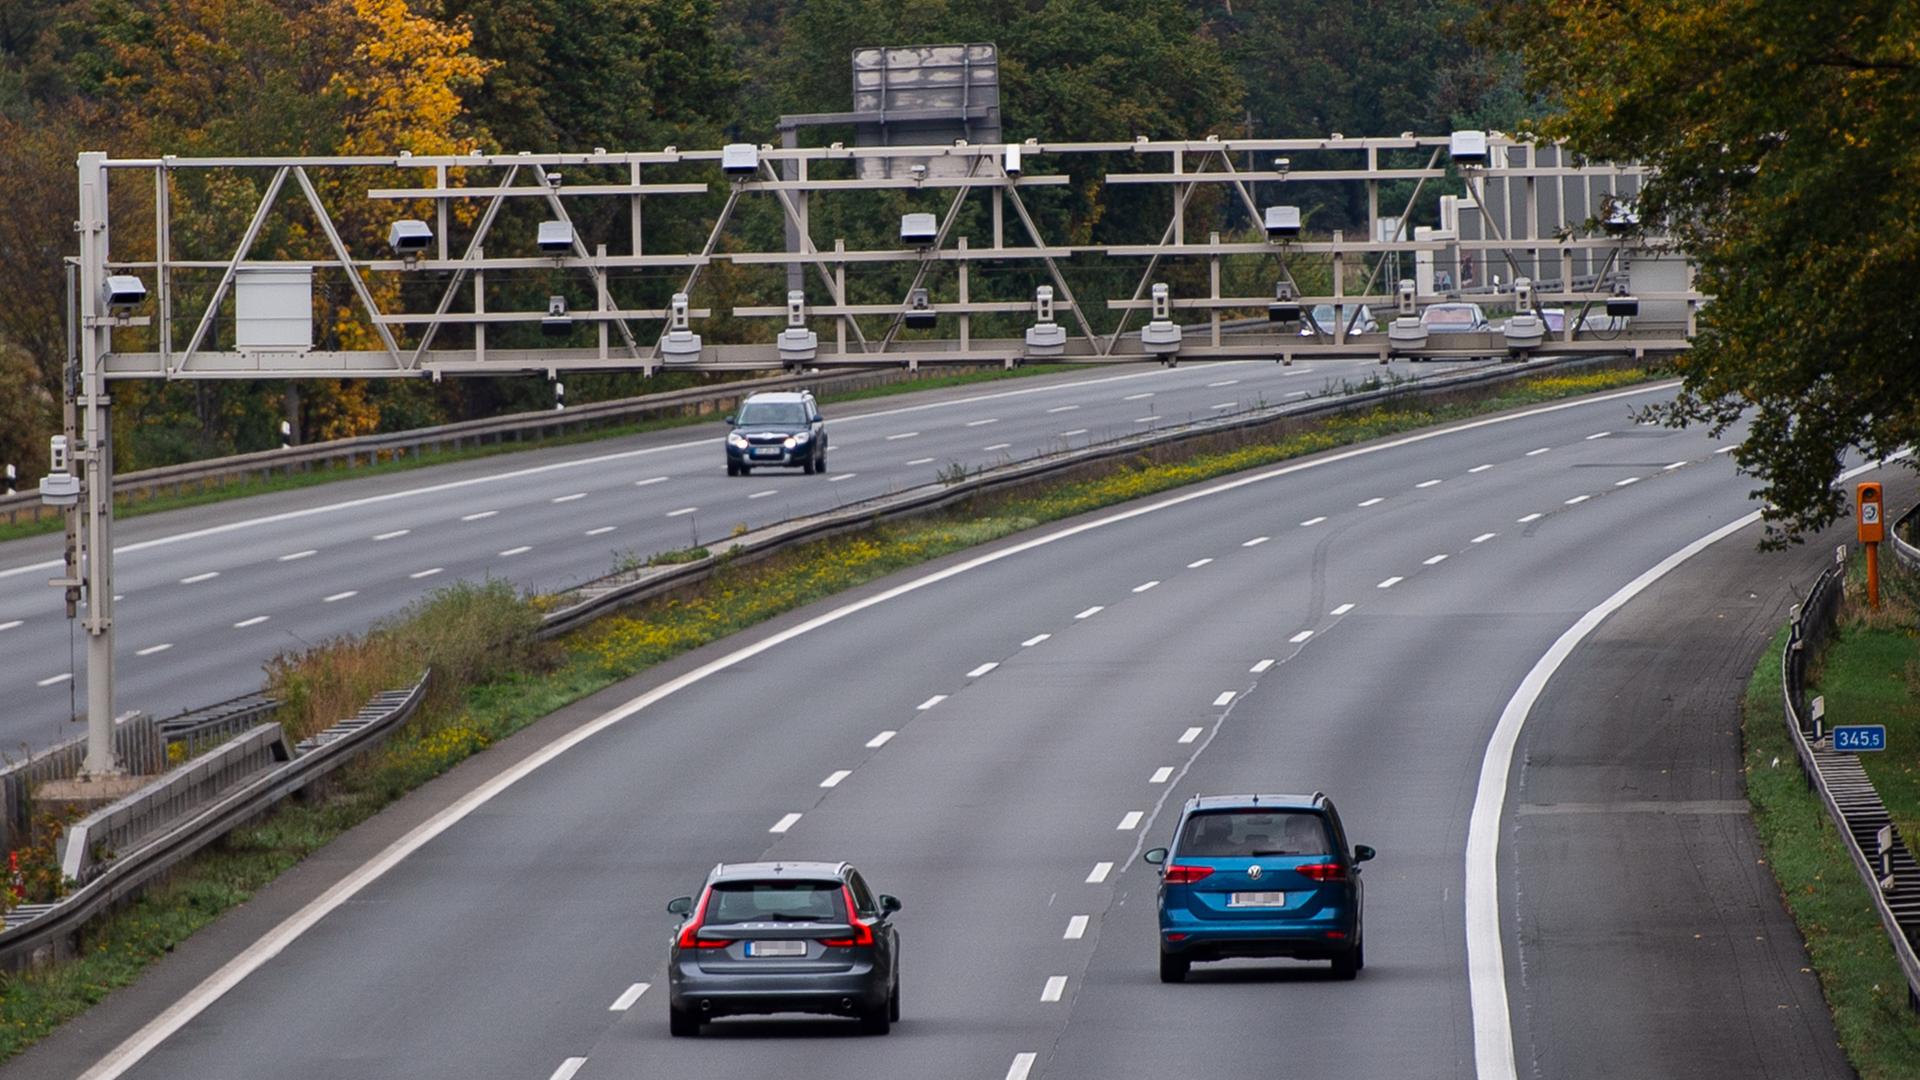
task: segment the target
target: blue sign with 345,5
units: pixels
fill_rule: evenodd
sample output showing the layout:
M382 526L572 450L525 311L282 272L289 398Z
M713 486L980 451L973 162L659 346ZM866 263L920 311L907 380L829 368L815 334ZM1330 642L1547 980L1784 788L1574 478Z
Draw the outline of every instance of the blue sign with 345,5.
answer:
M1852 725L1850 726L1837 726L1832 729L1834 750L1845 752L1882 751L1886 749L1886 729L1884 725Z

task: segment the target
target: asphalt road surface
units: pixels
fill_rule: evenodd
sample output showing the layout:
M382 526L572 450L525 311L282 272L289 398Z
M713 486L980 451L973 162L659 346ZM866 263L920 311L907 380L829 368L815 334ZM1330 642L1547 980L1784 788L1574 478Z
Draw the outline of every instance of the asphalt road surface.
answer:
M283 652L363 629L451 580L499 577L537 592L559 589L608 573L622 555L644 556L726 537L739 525L759 526L929 482L954 461L975 467L1262 405L1285 405L1387 372L1398 376L1438 374L1459 364L1341 361L1309 364L1237 363L1090 370L829 406L829 474L763 469L746 478L725 477L720 423L492 458L129 519L116 527L116 708L164 716L259 689L264 662ZM52 535L0 545L0 728L0 746L13 753L84 730L70 719L85 708L85 634L65 619L60 592L45 585L57 572L61 538Z
M1740 816L1732 693L1816 555L1757 556L1751 526L1679 566L1576 647L1535 704L1503 795L1497 881L1469 880L1468 834L1491 735L1523 680L1568 628L1672 553L1750 512L1747 482L1704 434L1635 426L1628 413L1665 392L1652 387L1333 453L1038 530L820 603L574 705L370 822L5 1073L71 1076L121 1046L92 1077L469 1078L751 1077L1104 1078L1127 1076L1502 1077L1498 1059L1476 1060L1476 1029L1508 1029L1519 1076L1847 1077L1812 976ZM883 1039L836 1020L727 1020L696 1040L668 1038L663 993L668 898L689 892L716 860L852 859L878 889L901 896L905 1020ZM1240 961L1198 967L1188 985L1155 978L1154 875L1137 854L1166 840L1180 801L1192 792L1315 791L1335 797L1354 840L1380 849L1367 874L1367 968L1354 983L1332 982L1324 964ZM1507 1015L1476 1015L1468 960L1502 947ZM1494 942L1473 939L1463 907L1469 886L1498 891ZM297 930L250 942L285 918Z

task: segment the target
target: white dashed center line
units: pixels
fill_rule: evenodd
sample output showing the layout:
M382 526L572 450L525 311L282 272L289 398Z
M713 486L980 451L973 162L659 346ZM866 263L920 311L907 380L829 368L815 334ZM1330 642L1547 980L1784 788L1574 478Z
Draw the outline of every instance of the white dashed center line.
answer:
M1089 922L1089 916L1083 914L1071 916L1063 936L1064 940L1078 940L1083 938Z
M783 834L790 830L802 817L802 813L794 812L785 815L768 830L771 834Z
M318 553L317 549L308 549L284 555L278 557L276 561L285 562L296 561L310 557Z
M498 515L498 510L490 510L462 516L461 522L469 522L486 519Z
M967 422L965 426L970 427L978 427L998 422L998 418L987 418L978 420Z
M1136 594L1145 592L1155 587L1162 582L1158 580L1151 580L1135 587L1131 591Z
M1163 766L1156 769L1150 778L1149 784L1162 784L1168 782L1172 775L1174 770L1172 766Z
M569 502L583 499L587 496L587 492L579 492L552 498L550 502L555 504Z
M1542 513L1534 512L1517 519L1517 523L1530 523L1543 517Z
M409 574L410 579L420 579L436 575L443 572L444 567L436 567Z
M1383 580L1377 584L1376 588L1385 589L1392 587L1405 579L1400 576L1394 576Z
M1216 411L1236 408L1240 404L1236 401L1229 401L1215 404L1209 407L1212 410Z
M73 677L71 673L65 673L40 680L35 684L40 687L47 687L71 680Z
M698 507L685 507L668 512L665 516L670 518L687 515L697 512Z
M233 628L245 628L260 624L269 620L270 616L264 615L260 615L233 623Z
M527 545L523 545L503 550L497 553L498 557L510 557L515 555L524 553L531 550L531 546Z
M620 995L610 1007L610 1011L625 1011L631 1008L650 987L649 983L635 983Z
M1142 393L1137 393L1125 396L1122 400L1127 401L1132 401L1146 399L1155 395L1151 392L1144 392Z
M23 621L15 619L0 624L0 631L4 631L12 629L22 625Z
M1431 479L1415 485L1416 489L1425 489L1442 483L1441 479Z
M1195 569L1203 567L1213 562L1214 558L1203 558L1187 564L1186 568Z
M163 643L136 650L136 656L146 656L155 654L166 651L173 647L171 643Z
M829 478L829 482L839 482L851 479L858 475L857 473L840 473Z
M1089 430L1085 428L1079 428L1066 431L1059 433L1059 437L1066 438L1086 434Z
M1738 448L1738 444L1735 444L1715 450L1713 453L1715 455L1731 453Z
M1301 527L1309 527L1323 522L1327 520L1326 516L1317 516L1303 521L1299 523Z
M1432 566L1444 561L1448 558L1448 554L1439 554L1430 557L1423 561L1423 565Z
M1045 413L1054 414L1077 410L1080 406L1076 405L1065 405L1047 409Z
M1582 494L1571 498L1565 501L1565 505L1576 505L1588 500L1591 496Z
M1236 692L1232 691L1223 691L1214 700L1212 704L1216 707L1223 707L1230 704L1233 700Z
M351 598L359 594L357 590L348 590L342 592L333 594L323 598L323 603L332 603Z
M1663 467L1663 471L1671 471L1685 466L1689 462L1683 461L1677 461Z
M1037 1054L1030 1052L1016 1054L1003 1080L1028 1080L1031 1070L1037 1059Z
M1590 441L1607 437L1613 432L1610 431L1603 431L1586 436L1584 441Z
M1306 630L1297 633L1289 639L1289 643L1296 644L1303 643L1313 637L1314 631L1310 630Z
M1643 478L1636 476L1623 479L1615 483L1615 487L1622 487L1629 486L1640 481Z
M1469 542L1475 544L1479 544L1496 537L1497 534L1493 532L1489 532L1478 535Z
M995 451L1009 448L1013 444L1004 442L982 447L983 451Z
M876 749L882 747L898 733L892 730L883 730L865 744L866 748Z
M1037 645L1049 639L1051 635L1047 633L1041 633L1022 642L1021 645L1024 648L1029 648Z
M1235 379L1230 379L1213 382L1207 384L1207 388L1218 388L1237 384L1241 380Z
M401 529L375 535L371 538L375 541L383 541L407 535L412 531L409 529Z
M1116 827L1117 831L1130 831L1137 828L1144 815L1142 811L1127 811Z
M1103 861L1096 863L1085 880L1086 884L1100 884L1105 882L1113 867L1113 862Z
M1084 620L1104 610L1104 606L1097 605L1088 608L1078 613L1073 617L1077 620Z
M1369 507L1380 503L1384 501L1384 497L1373 497L1358 503L1357 506L1362 508Z
M920 434L918 431L893 434L886 436L884 441L896 441L916 437Z
M1068 977L1064 975L1049 976L1046 982L1040 998L1043 1003L1057 1002L1061 1000L1066 986Z
M1190 744L1198 738L1203 730L1201 727L1196 726L1187 728L1182 734L1177 741L1181 744Z
M762 491L751 493L748 497L750 500L773 496L777 493L777 489L767 489Z
M1242 543L1241 547L1254 547L1266 542L1271 538L1268 536L1258 536Z
M571 1080L587 1061L587 1057L569 1057L563 1061L551 1076L549 1080Z
M666 476L657 476L639 480L634 482L634 486L643 487L667 481L670 478Z
M980 665L966 674L966 678L978 678L992 671L998 666L998 662L988 662Z
M1330 616L1340 616L1345 614L1354 609L1356 605L1352 603L1343 603L1330 611Z
M1483 464L1473 467L1466 471L1470 474L1476 474L1496 467L1492 464Z
M1136 418L1135 423L1152 423L1162 418L1157 414L1145 416Z
M1524 456L1531 457L1550 452L1551 447L1542 447L1528 452Z
M1250 672L1256 674L1263 673L1268 670L1276 663L1275 659L1269 658L1258 661L1250 668Z
M210 571L180 579L180 584L193 584L212 579L219 576L219 572L215 571Z
M585 531L584 535L589 536L594 536L603 535L610 532L615 531L617 527L609 525L598 527Z
M851 770L835 770L819 784L820 788L834 788L842 781L851 775Z
M915 466L927 464L933 462L935 459L931 457L925 457L910 460L906 462L906 466Z
M948 695L936 694L924 701L916 707L917 711L926 711L931 709L947 699ZM984 674L986 670L991 670L991 665L986 668L970 673L970 677Z

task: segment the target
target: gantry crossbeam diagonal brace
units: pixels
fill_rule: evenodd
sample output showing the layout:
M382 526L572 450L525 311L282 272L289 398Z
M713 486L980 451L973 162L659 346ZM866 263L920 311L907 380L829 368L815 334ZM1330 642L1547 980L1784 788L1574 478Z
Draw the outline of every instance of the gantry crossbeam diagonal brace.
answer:
M508 167L508 172L495 191L475 228L460 262L451 275L438 303L433 320L427 324L408 364L410 368L419 368L466 276L478 258L508 191L514 186L520 167L517 162Z
M826 287L836 306L847 307L847 300L826 262L819 257L819 250L811 239L808 223L802 219L790 193L782 187L767 187L776 197L782 207L787 223L792 226L801 247L801 253L807 256ZM850 328L863 353L872 352L871 347L854 315L844 313L839 319ZM763 160L760 165L762 174L770 181L777 181L778 177L773 173L771 163Z
M1056 261L1051 255L1041 255L1042 260L1056 286L1075 317L1084 339L1097 355L1100 351L1099 342ZM1004 166L1002 172L1005 182L1004 190L1032 243L1038 248L1045 249L1046 244L1018 193L1013 177L1005 173Z
M370 321L375 328L395 366L400 367L403 362L397 345L388 327L382 320L377 304L313 186L304 166L295 166L293 171L336 257L340 261L353 288Z
M726 201L708 236L700 254L699 261L692 266L680 292L690 296L701 271L708 261L742 194L742 184L736 181L731 187ZM661 351L661 345L671 327L670 309L667 319L663 322L660 336L656 340L647 358L650 363L657 362Z
M901 327L914 291L920 287L932 264L932 255L941 250L965 200L974 185L969 183L957 188L931 246L922 252L913 278L902 301L901 308L893 316L877 351L885 353L896 337ZM975 155L970 164L967 179L973 181L981 158Z
M291 166L281 166L275 172L232 258L224 268L221 280L210 298L188 346L179 358L176 369L185 369L206 338L222 303L235 278L240 265L251 249L290 171Z
M1177 225L1185 214L1187 203L1198 182L1190 181L1179 186L1176 191L1174 209L1157 247L1164 249L1173 241ZM1112 354L1130 321L1132 308L1128 306L1122 309L1121 317L1100 351L1103 356ZM1130 299L1130 303L1139 301L1162 259L1162 251L1154 251ZM1210 151L1195 170L1195 175L1205 173L1215 154Z
M546 191L546 199L557 220L567 224L575 256L587 263L587 268L595 286L597 304L604 309L608 303L609 292L605 269L590 262L587 249L565 208L545 168L535 163L536 180ZM629 352L636 360L641 359L641 348L631 326L623 316L610 320L617 326L625 341ZM692 270L697 274L699 266Z

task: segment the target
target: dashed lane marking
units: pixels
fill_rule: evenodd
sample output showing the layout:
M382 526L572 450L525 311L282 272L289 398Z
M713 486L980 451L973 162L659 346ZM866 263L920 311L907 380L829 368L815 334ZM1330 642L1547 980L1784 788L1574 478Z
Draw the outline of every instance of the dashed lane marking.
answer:
M497 557L509 557L527 552L533 549L529 545L519 546L502 550L497 553Z
M798 812L793 812L785 815L768 830L772 834L783 834L787 832L804 816Z
M1041 1002L1046 1003L1057 1002L1061 1000L1069 977L1062 975L1048 976L1042 991Z
M1041 633L1022 642L1021 645L1024 648L1029 648L1037 645L1049 639L1051 635L1047 633Z
M37 681L36 685L40 687L46 687L66 682L73 678L72 673L64 673Z
M1250 668L1250 672L1257 674L1263 673L1268 670L1276 663L1275 659L1269 658L1258 661Z
M136 650L136 656L147 656L152 655L166 651L172 648L172 643L163 643Z
M1177 741L1182 744L1190 744L1198 738L1203 730L1201 727L1195 726L1186 729Z
M412 579L420 579L436 575L444 571L444 567L434 567L407 575Z
M609 1011L625 1011L631 1008L650 987L649 983L634 983L617 998L611 1006Z
M1085 880L1086 884L1100 884L1106 881L1113 867L1113 863L1109 861L1102 861L1096 863Z
M1117 831L1130 831L1137 828L1144 815L1142 811L1127 811L1116 827Z
M1423 565L1432 566L1444 561L1449 557L1447 554L1438 554L1423 560Z
M209 571L179 579L179 584L193 584L212 579L220 576L218 571Z
M1083 938L1089 922L1089 916L1083 914L1071 916L1063 936L1064 940L1078 940Z
M1564 505L1575 505L1589 500L1592 496L1583 494L1565 500Z
M579 492L571 494L555 497L550 500L551 503L564 503L584 499L588 493L584 492Z
M342 592L336 593L323 598L323 603L332 603L351 598L352 597L358 595L358 590L347 590Z
M1174 770L1172 766L1161 766L1154 771L1149 780L1149 784L1162 784L1167 782L1171 777Z
M1493 532L1486 532L1475 537L1470 542L1474 544L1480 544L1498 536Z
M1103 610L1105 606L1095 605L1084 610L1078 613L1073 617L1077 620L1083 620L1089 618Z
M409 529L400 529L384 533L377 534L371 538L375 541L383 541L396 538L407 535L412 531Z
M246 628L260 624L269 620L270 616L264 615L260 615L239 621L232 624L233 628Z
M1200 559L1186 564L1186 568L1191 569L1195 569L1203 567L1213 562L1213 558L1209 557Z
M851 771L842 769L829 774L820 784L820 788L834 788L851 774Z
M1356 605L1352 603L1343 603L1330 611L1330 615L1335 616L1340 616L1345 614L1354 609Z
M1132 592L1136 594L1148 591L1162 583L1158 580L1150 580L1133 588Z
M496 510L489 510L461 516L461 522L471 522L481 520L495 516L500 512Z
M928 711L943 701L947 699L948 695L942 694L934 694L917 706L917 711ZM974 673L970 673L970 677L979 674L984 674L986 670L991 670L991 665L983 670L978 670Z
M291 553L277 557L277 561L284 562L298 561L312 556L318 553L318 549L306 549L298 552Z
M1394 576L1383 580L1377 584L1376 588L1383 589L1388 589L1405 579L1400 576Z
M1294 644L1301 644L1308 640L1314 635L1314 631L1310 630L1303 630L1289 638L1289 643Z
M1231 704L1235 696L1236 692L1232 691L1224 691L1216 697L1212 703L1214 707L1223 707Z
M893 730L883 730L866 742L865 747L872 749L880 748L896 736L897 732Z
M966 674L966 678L978 678L990 672L999 666L998 662L986 662L973 669Z
M1364 508L1376 505L1384 501L1384 497L1372 497L1357 504L1358 507Z
M1299 522L1301 527L1309 527L1323 522L1327 520L1327 516L1318 516Z

